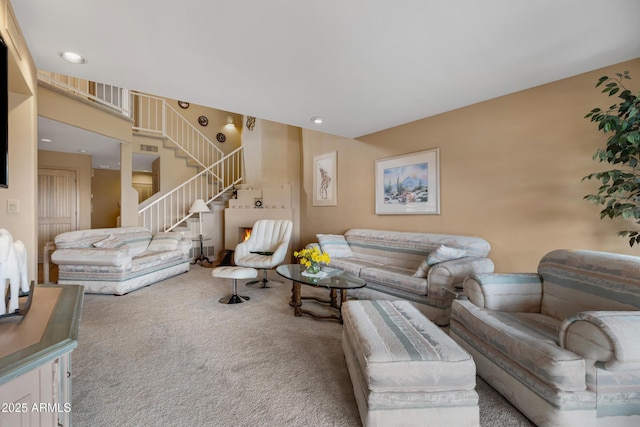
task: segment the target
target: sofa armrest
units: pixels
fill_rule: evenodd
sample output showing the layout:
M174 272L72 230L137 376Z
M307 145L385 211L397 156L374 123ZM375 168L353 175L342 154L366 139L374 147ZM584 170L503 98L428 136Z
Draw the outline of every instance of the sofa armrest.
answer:
M116 266L121 267L131 265L132 259L131 253L128 249L112 248L81 248L79 249L58 249L54 251L51 257L51 261L58 265L81 265L104 266Z
M429 295L432 295L438 288L445 287L452 289L455 287L462 287L463 280L468 276L479 273L490 273L494 271L494 265L490 258L474 256L472 257L466 257L439 263L432 266L429 270L427 276L429 291Z
M188 255L190 250L193 246L193 242L190 238L186 238L182 237L179 241L177 247L177 249L182 251L185 255Z
M528 312L533 313L540 312L542 297L542 277L536 273L512 273L504 274L494 273L492 274L476 274L466 278L463 284L464 293L473 304L479 307L494 310L510 312Z
M637 332L640 327L640 311L585 311L573 315L563 320L560 326L559 335L560 346L581 356L602 363L606 369L618 371L625 370L640 370L640 343Z

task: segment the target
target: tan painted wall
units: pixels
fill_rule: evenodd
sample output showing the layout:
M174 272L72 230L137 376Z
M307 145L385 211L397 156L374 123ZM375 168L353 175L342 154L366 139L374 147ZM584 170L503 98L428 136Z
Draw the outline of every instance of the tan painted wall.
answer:
M180 157L176 157L176 150L163 146L162 139L137 135L134 135L133 140L134 151L138 153L144 153L139 150L140 145L149 145L157 147L158 151L152 154L158 155L160 162L160 194L164 194L192 177L198 172L196 168L192 167L187 167L187 162L185 158Z
M93 209L91 217L92 221L92 228L100 228L117 227L120 214L120 171L116 170L112 170L94 169L91 181L91 190L94 195L100 194L100 197L94 197L93 202Z
M37 280L37 212L36 208L37 190L37 168L32 166L37 164L36 82L36 70L28 48L20 30L8 0L0 0L0 34L8 47L8 82L9 86L8 119L8 161L9 165L8 188L0 188L0 227L8 230L15 240L21 240L27 248L28 266L28 280ZM7 203L9 199L18 200L20 213L12 214L7 213Z
M221 150L226 154L241 146L242 122L243 118L241 115L211 108L194 104L191 104L186 110L178 106L178 101L170 98L164 98L168 104L180 114L201 133L211 141ZM208 120L208 126L203 126L199 125L198 120L198 116L205 116ZM226 140L224 143L219 143L216 138L218 132L225 134ZM236 126L227 126L227 115L233 117Z
M88 229L92 228L91 215L91 205L92 201L91 196L91 156L84 154L64 153L38 150L38 167L45 168L67 170L72 170L76 172L77 182L79 192L78 199L78 229Z
M626 224L619 221L599 220L599 207L581 199L598 187L595 183L581 182L582 176L604 167L591 159L596 149L607 139L583 116L594 107L607 107L614 102L593 86L601 75L629 70L635 79L630 81L633 92L640 91L640 58L632 61L552 83L383 131L353 140L305 130L303 134L303 162L304 180L301 204L303 241L313 241L316 233L341 233L353 227L475 235L485 238L492 244L491 257L496 265L496 271L534 271L541 256L555 248L579 248L639 255L640 248L630 248L626 240L614 234ZM418 151L440 147L441 215L374 215L374 160ZM312 207L311 175L313 156L334 150L338 152L338 207Z
M290 252L300 248L300 229L303 221L300 216L301 172L300 162L301 154L301 134L299 128L266 120L257 119L253 131L245 130L242 137L244 149L244 184L259 184L265 187L269 185L289 184L291 189L291 201L293 224Z

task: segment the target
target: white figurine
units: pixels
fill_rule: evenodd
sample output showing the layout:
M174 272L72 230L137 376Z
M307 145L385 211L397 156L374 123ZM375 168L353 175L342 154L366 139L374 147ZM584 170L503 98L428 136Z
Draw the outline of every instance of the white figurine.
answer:
M20 288L25 293L29 291L29 284L27 278L27 258L26 249L22 241L17 241L14 243L12 235L5 229L0 229L0 289L3 289L2 296L6 291L6 281L9 280L10 290L10 298L8 306L8 313L13 313L19 308L19 300ZM0 315L7 313L4 303L0 305Z

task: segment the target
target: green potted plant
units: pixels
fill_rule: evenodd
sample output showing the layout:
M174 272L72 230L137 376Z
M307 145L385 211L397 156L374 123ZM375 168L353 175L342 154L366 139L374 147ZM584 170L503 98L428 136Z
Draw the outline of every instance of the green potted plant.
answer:
M602 92L612 96L617 95L619 101L604 111L599 108L594 108L584 117L598 123L598 129L608 136L605 148L598 148L593 159L611 164L614 168L607 171L592 173L584 177L583 180L598 179L601 184L596 194L591 194L583 197L588 200L604 206L600 213L600 217L619 218L633 221L640 226L640 92L634 95L622 82L631 78L627 70L623 73L616 73L615 77L602 76L597 82L596 87L603 87ZM630 246L640 243L640 230L622 230L616 234L628 237Z

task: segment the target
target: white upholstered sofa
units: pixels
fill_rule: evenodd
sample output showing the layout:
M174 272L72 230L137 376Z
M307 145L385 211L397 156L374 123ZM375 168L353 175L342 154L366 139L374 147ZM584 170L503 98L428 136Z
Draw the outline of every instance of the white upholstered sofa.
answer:
M464 292L468 299L453 301L449 335L473 355L478 374L502 394L539 426L640 426L640 257L590 251L556 250L547 254L540 260L537 273L505 274L482 274L470 277L464 283Z
M52 262L58 265L58 284L77 284L85 286L85 292L121 295L178 274L189 271L190 264L189 251L193 242L176 232L158 233L152 236L151 232L141 227L121 227L71 231L59 234L55 238L56 249L51 256Z
M353 274L365 280L367 284L365 288L350 290L348 295L359 299L388 300L408 300L416 303L417 308L431 320L441 326L449 323L450 306L455 295L451 292L457 285L461 288L464 278L475 273L489 273L494 271L494 264L488 257L490 245L486 240L476 237L456 235L365 229L350 229L343 235L317 234L318 243L331 257L330 266Z

